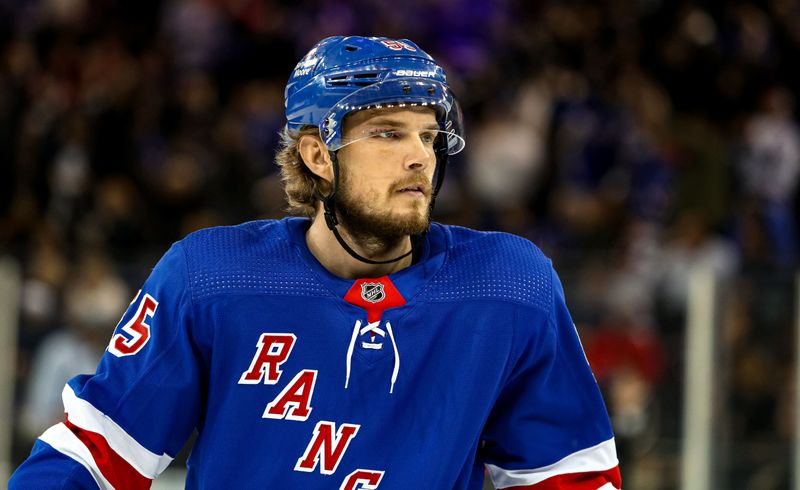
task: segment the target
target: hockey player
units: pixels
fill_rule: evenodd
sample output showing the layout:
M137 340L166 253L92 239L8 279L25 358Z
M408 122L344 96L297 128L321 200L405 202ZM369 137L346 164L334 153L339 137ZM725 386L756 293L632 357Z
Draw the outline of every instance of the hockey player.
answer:
M443 178L448 157L464 148L460 111L440 66L411 41L381 38L333 37L320 42L298 63L286 87L286 131L278 158L290 206L310 216L202 230L176 243L161 259L118 325L95 375L76 376L64 388L65 421L45 431L11 480L9 488L146 488L165 469L196 427L199 434L188 463L187 488L240 489L480 489L486 469L496 488L617 490L621 484L612 430L600 394L587 363L551 262L532 243L510 234L478 232L429 222L429 213Z

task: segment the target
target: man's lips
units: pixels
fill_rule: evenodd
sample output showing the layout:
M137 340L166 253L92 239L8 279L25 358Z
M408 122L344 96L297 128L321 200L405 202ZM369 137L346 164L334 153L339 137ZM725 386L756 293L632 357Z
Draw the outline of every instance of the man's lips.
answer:
M425 196L429 195L431 191L429 186L425 184L407 184L409 185L404 185L398 188L396 192L406 194L412 195Z

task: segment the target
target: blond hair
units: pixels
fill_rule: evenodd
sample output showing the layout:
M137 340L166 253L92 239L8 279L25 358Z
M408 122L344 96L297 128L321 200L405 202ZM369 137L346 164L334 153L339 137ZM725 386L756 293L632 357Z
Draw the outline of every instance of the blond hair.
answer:
M307 135L319 136L318 126L306 125L299 130L291 131L285 128L281 131L279 148L276 154L275 161L280 169L280 174L288 204L287 211L294 214L312 217L316 214L318 199L315 194L315 190L325 195L330 191L330 184L310 171L303 161L298 149L298 143L301 137Z

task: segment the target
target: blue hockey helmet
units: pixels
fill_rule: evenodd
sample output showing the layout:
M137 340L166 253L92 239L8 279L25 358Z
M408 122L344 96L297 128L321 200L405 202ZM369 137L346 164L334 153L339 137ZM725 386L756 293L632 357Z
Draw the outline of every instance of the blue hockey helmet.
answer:
M344 145L342 132L343 120L348 114L359 110L384 107L429 106L435 110L441 131L446 132L446 143L441 150L450 155L462 151L464 144L461 110L447 84L445 72L430 56L409 40L397 40L381 37L335 36L324 39L315 45L296 66L286 86L285 97L287 129L295 131L306 125L318 126L321 138L332 152Z

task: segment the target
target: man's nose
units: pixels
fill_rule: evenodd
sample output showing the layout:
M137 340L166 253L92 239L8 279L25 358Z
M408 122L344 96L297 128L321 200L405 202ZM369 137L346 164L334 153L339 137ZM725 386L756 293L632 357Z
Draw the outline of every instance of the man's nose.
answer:
M411 169L422 169L429 165L431 165L435 158L434 152L432 147L423 141L422 135L413 132L409 138L408 137L406 166Z

